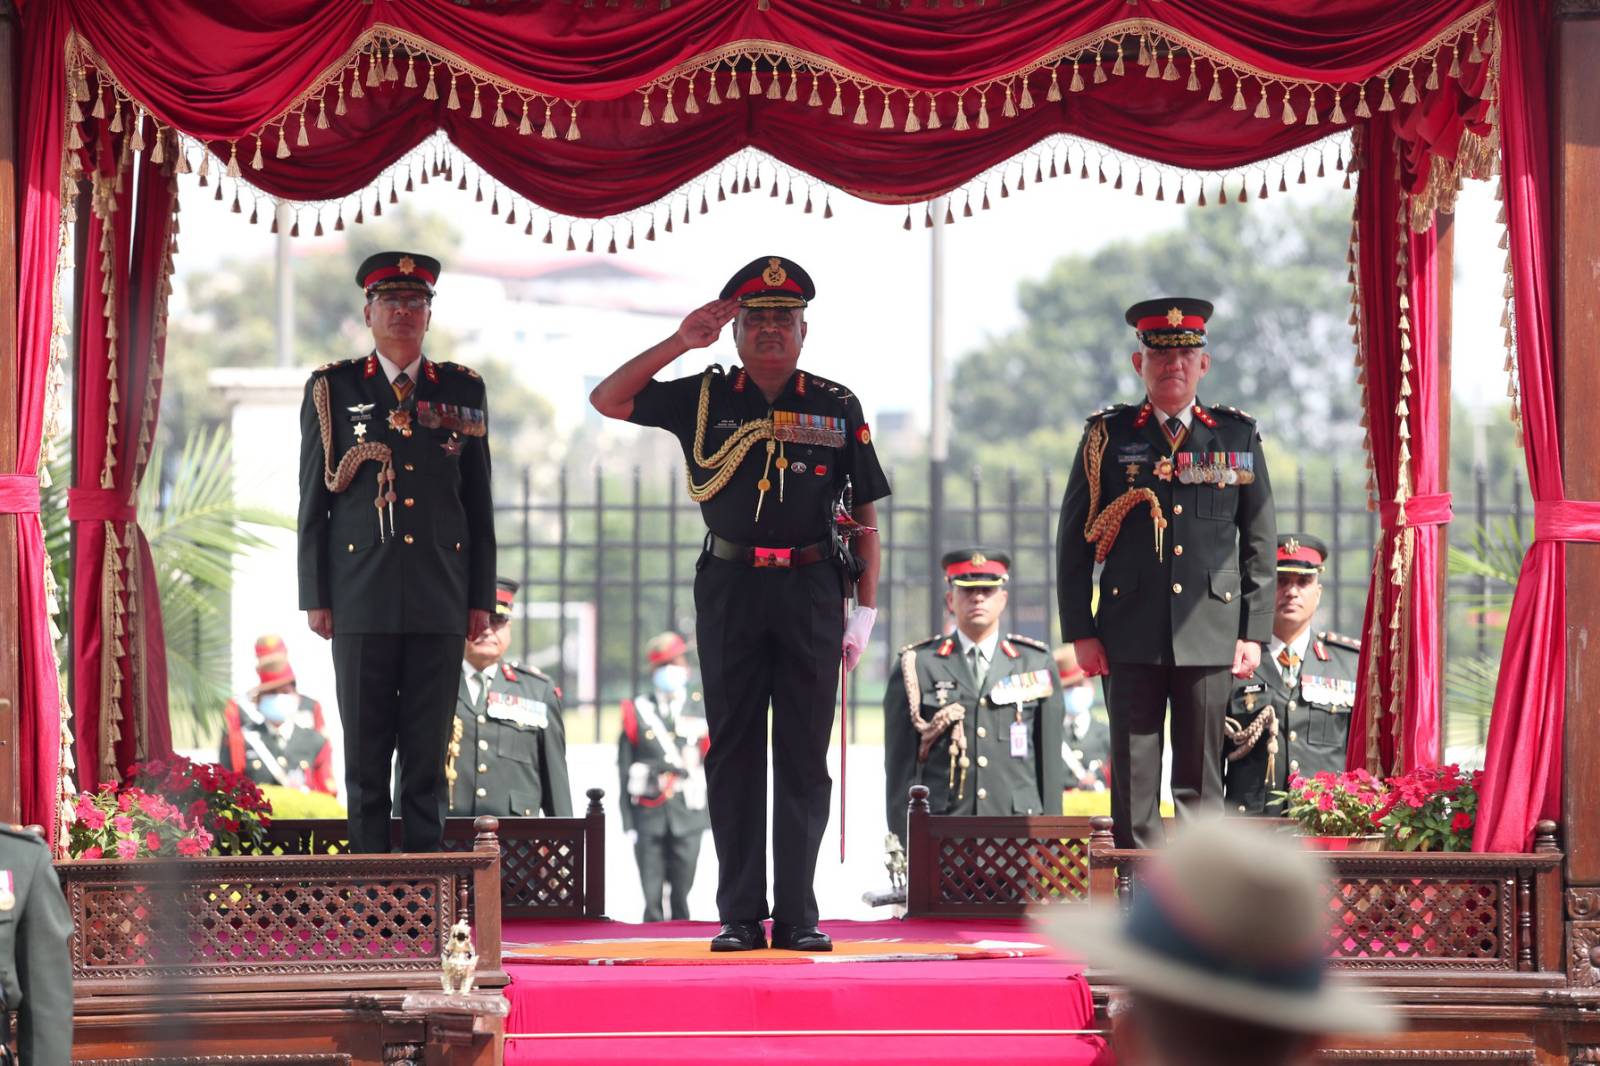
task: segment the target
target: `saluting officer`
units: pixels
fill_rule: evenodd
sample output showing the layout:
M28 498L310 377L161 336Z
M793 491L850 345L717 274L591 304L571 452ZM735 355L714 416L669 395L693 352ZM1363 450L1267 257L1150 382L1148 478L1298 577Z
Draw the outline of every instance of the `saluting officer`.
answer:
M884 699L886 811L890 828L905 842L909 788L917 783L928 787L931 812L944 815L1060 815L1065 767L1062 759L1063 705L1055 665L1045 644L1014 634L1001 635L1001 616L1007 604L1010 558L1005 552L971 547L942 556L947 585L946 606L956 620L956 630L902 647L898 669L890 674Z
M299 533L299 599L313 631L332 640L338 702L345 741L350 847L359 853L390 850L390 767L397 750L404 848L427 852L440 847L445 793L444 761L462 638L485 631L494 602L495 553L485 390L479 375L465 367L428 360L422 352L440 263L419 253L383 252L369 257L356 272L375 346L367 356L321 367L310 376L302 409Z
M697 640L712 744L707 759L710 820L719 863L718 907L722 925L712 950L749 950L766 946L766 742L768 707L773 708L773 947L831 951L831 941L820 930L812 877L830 806L831 779L826 761L841 661L853 668L874 624L878 574L874 502L889 493L859 400L845 387L796 368L807 329L805 310L816 290L805 270L786 258L765 255L737 271L715 300L690 313L677 332L620 367L593 390L590 402L604 415L667 429L677 437L686 456L689 496L701 504L708 532L696 575ZM741 365L665 382L652 377L688 350L713 344L730 320ZM841 529L861 532L852 552ZM853 593L857 603L846 623L844 605Z
M497 580L495 611L489 629L466 643L446 768L452 816L573 816L560 692L550 677L533 667L503 659L511 641L513 606L518 583L503 576Z
M1333 632L1313 632L1312 623L1322 595L1320 575L1329 554L1325 543L1312 535L1296 533L1279 536L1277 558L1277 588L1272 639L1255 673L1235 686L1225 726L1225 804L1229 813L1280 815L1282 803L1271 794L1286 789L1289 775L1308 777L1323 771L1338 773L1345 771L1351 712L1354 703L1360 642Z
M622 824L633 845L645 901L643 922L689 919L688 897L694 881L704 832L708 827L704 757L710 745L701 692L691 686L686 643L681 635L668 631L653 638L645 645L646 658L652 669L650 690L622 703L622 727L618 747ZM663 891L671 900L663 909Z
M73 930L71 916L51 862L49 848L38 834L12 825L0 824L0 990L3 994L3 1010L17 1013L17 1060L25 1066L67 1066L72 1056L73 998L69 943Z
M1274 514L1266 464L1253 417L1230 407L1202 405L1196 398L1197 385L1209 368L1205 328L1213 306L1202 299L1164 298L1135 304L1125 315L1142 344L1131 360L1147 391L1143 402L1109 407L1089 417L1068 481L1057 535L1059 604L1063 639L1073 642L1079 663L1089 676L1104 676L1112 739L1111 800L1117 846L1152 848L1164 841L1159 812L1164 722L1171 702L1172 793L1181 817L1222 811L1221 740L1233 677L1249 676L1271 634ZM1097 610L1090 609L1095 563L1102 562Z

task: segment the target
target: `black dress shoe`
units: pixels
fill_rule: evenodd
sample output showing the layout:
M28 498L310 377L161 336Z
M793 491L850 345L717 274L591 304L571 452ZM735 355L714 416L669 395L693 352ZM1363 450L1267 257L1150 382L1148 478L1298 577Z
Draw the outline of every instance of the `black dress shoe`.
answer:
M814 926L792 926L785 923L774 921L772 932L772 947L778 949L817 952L831 952L833 947L831 939Z
M767 944L762 924L757 921L722 922L720 932L711 940L710 949L714 952L748 951L766 948Z

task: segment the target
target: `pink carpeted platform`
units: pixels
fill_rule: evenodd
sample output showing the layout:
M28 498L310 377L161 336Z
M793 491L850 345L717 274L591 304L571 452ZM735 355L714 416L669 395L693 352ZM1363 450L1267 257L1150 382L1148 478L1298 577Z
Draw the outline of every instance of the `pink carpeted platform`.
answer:
M516 957L518 945L626 939L657 942L689 937L708 941L717 928L708 922L659 924L508 922L503 930L511 1007L506 1026L506 1066L557 1064L826 1063L871 1063L877 1066L969 1066L975 1060L1023 1065L1104 1066L1112 1060L1094 1029L1090 991L1080 966L1045 951L1010 957L952 957L897 961L863 957L831 963L766 965L726 962L707 951L704 964L586 965ZM1038 945L1041 938L1023 921L925 921L823 922L836 943L893 939L917 944Z

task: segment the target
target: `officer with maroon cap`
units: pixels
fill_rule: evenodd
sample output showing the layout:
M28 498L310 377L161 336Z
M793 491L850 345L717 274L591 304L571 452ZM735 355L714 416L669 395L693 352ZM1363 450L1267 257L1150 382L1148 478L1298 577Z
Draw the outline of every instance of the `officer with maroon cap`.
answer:
M947 578L946 607L957 622L954 630L902 647L897 670L891 673L884 698L886 803L888 825L905 842L909 788L917 783L928 787L931 812L949 815L1060 815L1065 774L1062 752L1064 713L1058 675L1047 646L1030 638L1001 632L1011 561L1007 552L969 547L945 554L941 561Z
M1286 789L1290 776L1309 777L1323 771L1339 773L1344 770L1359 662L1360 642L1340 634L1312 629L1322 593L1321 574L1329 554L1325 542L1304 532L1279 536L1277 556L1277 586L1272 638L1257 669L1235 686L1225 722L1225 810L1235 814L1280 815L1282 803L1271 794Z
M407 851L436 851L441 844L445 801L444 761L463 639L486 631L495 600L495 553L485 390L479 375L465 367L428 360L422 352L440 263L417 253L383 252L364 260L355 277L366 297L364 316L375 343L368 355L317 368L307 383L301 418L298 594L312 631L332 640L338 702L345 744L350 846L356 852L390 851L390 769L397 751L403 846Z
M1267 468L1254 418L1234 408L1201 404L1195 393L1210 364L1205 329L1213 306L1204 300L1170 297L1136 303L1125 315L1142 345L1131 357L1147 393L1139 403L1114 405L1090 416L1068 479L1057 533L1059 606L1063 640L1073 643L1079 664L1089 676L1103 676L1112 737L1111 808L1118 847L1153 848L1164 842L1159 807L1166 708L1171 704L1172 792L1180 818L1222 812L1222 726L1235 678L1250 676L1271 633L1275 520ZM1091 605L1097 564L1101 563L1097 609Z
M723 924L712 950L735 951L766 947L766 740L769 705L773 710L773 947L831 951L831 942L819 930L813 880L818 851L829 816L831 781L827 760L841 660L853 669L873 626L879 574L874 502L890 493L859 400L845 387L797 368L814 284L802 268L781 256L762 256L732 275L718 298L688 315L676 333L627 362L593 389L590 402L603 415L666 429L677 437L686 457L689 495L701 505L708 532L696 575L697 640L711 743L707 758L709 811L719 864L718 909ZM653 376L691 349L715 342L731 320L740 363L726 372L715 365L696 375L663 382ZM852 547L839 530L853 526L863 531ZM846 621L845 602L852 595L858 603Z

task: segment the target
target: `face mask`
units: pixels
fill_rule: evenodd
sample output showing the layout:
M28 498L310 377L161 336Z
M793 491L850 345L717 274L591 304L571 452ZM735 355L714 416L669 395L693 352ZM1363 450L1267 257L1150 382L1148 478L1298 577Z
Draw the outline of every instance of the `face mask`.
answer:
M1093 692L1091 687L1087 685L1080 685L1067 689L1064 694L1065 704L1068 713L1074 717L1085 715L1089 713L1093 703Z
M668 663L659 667L652 673L652 680L655 687L658 691L677 694L686 688L689 676L688 668L681 665Z
M262 696L258 702L258 709L263 717L269 722L276 724L282 723L298 708L299 700L298 695L281 693Z

